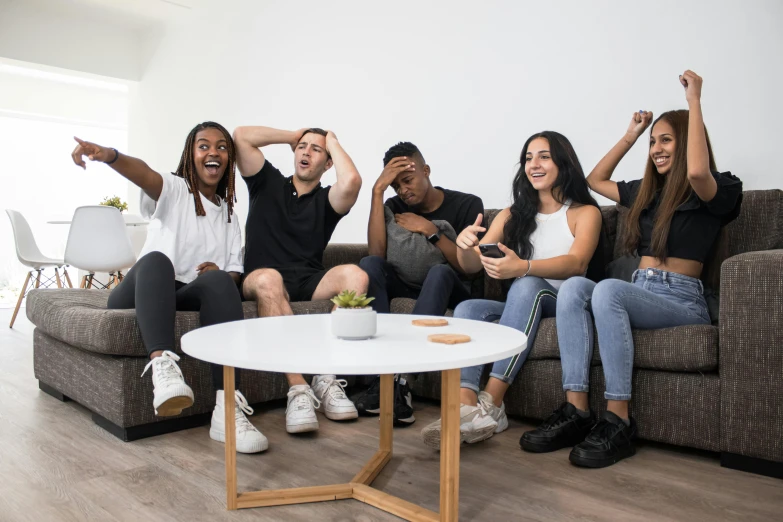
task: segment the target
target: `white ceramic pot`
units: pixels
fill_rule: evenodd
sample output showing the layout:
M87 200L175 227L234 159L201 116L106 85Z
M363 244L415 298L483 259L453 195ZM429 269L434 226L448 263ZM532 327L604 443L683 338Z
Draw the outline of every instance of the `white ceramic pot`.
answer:
M341 339L352 340L360 340L372 338L376 334L377 324L377 314L371 307L358 309L336 308L331 314L332 334Z

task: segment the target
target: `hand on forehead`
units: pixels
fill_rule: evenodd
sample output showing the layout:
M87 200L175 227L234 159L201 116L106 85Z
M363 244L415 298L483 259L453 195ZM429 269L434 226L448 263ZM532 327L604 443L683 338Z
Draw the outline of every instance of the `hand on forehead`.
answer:
M314 132L310 132L305 134L300 138L299 143L305 143L317 145L323 147L325 146L325 142L326 140L325 136L323 136Z

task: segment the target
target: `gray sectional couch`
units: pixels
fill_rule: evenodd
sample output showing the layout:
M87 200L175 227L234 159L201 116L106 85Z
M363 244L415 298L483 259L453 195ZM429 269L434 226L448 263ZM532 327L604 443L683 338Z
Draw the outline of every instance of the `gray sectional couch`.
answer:
M745 191L741 216L726 228L710 263L705 268L705 279L719 295L719 321L711 326L691 326L635 332L635 368L632 408L642 439L720 452L723 465L783 477L783 190ZM214 397L207 365L184 355L180 366L197 399L194 405L179 417L160 419L153 414L151 379L139 377L147 361L133 311L106 310L107 293L101 290L34 290L28 297L27 316L34 324L34 368L41 389L62 400L73 399L92 411L96 422L125 441L207 423ZM555 319L544 319L528 359L506 397L507 413L542 420L564 400ZM285 398L287 387L282 375L243 370L242 390L251 404ZM620 258L615 239L625 223L625 209L604 206L605 260ZM367 253L364 245L331 245L324 256L326 266L357 262ZM436 399L441 396L438 374L408 375L415 395ZM591 403L596 412L602 410L604 385L599 354L595 349L591 379ZM489 278L475 282L474 295L503 300L503 286ZM177 344L182 334L199 326L197 313L179 311L176 322ZM329 313L330 301L293 303L296 314ZM399 298L392 303L393 313L411 312L414 301ZM244 303L245 318L256 317L255 303ZM489 221L498 211L487 211Z

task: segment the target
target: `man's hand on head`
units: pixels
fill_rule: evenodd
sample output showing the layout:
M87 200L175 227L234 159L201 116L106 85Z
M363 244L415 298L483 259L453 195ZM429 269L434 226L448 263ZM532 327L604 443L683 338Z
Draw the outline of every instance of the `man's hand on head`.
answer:
M309 128L303 128L296 131L294 131L294 137L291 143L290 144L292 151L295 151L298 144L301 140L303 136Z
M414 171L415 169L412 160L407 157L397 157L390 161L383 170L375 184L373 191L378 193L383 194L389 186L393 183L397 176L406 171Z
M413 213L405 213L401 214L395 214L395 220L398 225L413 233L419 233L428 237L438 232L438 228L430 221L423 217Z
M334 149L335 146L338 145L338 139L333 131L329 130L325 138L325 145L327 152L330 156L335 152Z

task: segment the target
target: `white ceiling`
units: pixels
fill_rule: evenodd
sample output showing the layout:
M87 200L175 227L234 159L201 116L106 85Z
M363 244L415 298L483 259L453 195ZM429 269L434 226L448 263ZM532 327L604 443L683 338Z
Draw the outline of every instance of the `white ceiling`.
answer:
M189 20L194 13L210 5L219 5L215 0L0 0L0 54L2 58L134 81L140 80L147 63L154 53L168 26Z
M137 18L165 22L186 14L192 9L202 4L204 0L69 0L71 3L84 6Z

